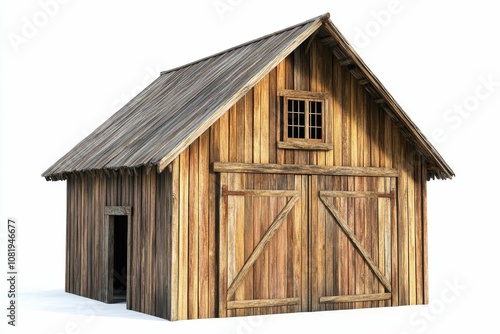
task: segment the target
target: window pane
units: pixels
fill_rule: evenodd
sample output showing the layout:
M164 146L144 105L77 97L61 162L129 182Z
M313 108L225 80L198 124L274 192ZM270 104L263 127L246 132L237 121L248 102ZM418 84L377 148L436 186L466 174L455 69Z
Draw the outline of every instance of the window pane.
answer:
M287 117L288 125L287 129L288 133L288 138L294 138L301 139L305 138L305 100L288 99L287 108L288 106L287 113Z
M322 139L322 102L316 101L309 101L309 139Z

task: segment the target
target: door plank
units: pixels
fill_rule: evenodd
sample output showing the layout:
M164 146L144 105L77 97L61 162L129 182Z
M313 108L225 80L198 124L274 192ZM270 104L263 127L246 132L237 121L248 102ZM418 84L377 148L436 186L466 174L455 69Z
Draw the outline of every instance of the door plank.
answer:
M391 293L378 293L376 294L368 294L352 295L330 296L320 298L320 303L335 303L356 302L377 301L386 300L390 300L392 297Z
M298 297L296 298L271 299L244 300L234 301L228 301L227 306L228 309L255 308L256 307L270 307L283 306L298 305L302 301Z
M267 244L279 228L284 220L284 219L295 205L299 198L299 194L296 192L296 196L292 197L287 204L281 211L265 233L240 271L237 275L227 291L227 300L234 294L236 290L243 281L245 277L248 273L252 266L261 254Z
M352 231L336 209L332 207L324 197L323 192L320 192L320 198L329 211L333 214L337 221L339 225L362 255L364 259L370 268L388 291L391 292L391 284L378 267L374 262L369 254L364 248L356 237L353 231Z

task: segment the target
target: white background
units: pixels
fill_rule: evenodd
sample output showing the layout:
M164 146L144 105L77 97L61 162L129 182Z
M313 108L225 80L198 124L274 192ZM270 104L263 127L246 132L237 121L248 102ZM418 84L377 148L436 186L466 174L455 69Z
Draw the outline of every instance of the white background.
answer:
M1 110L0 289L0 320L2 328L6 327L6 223L9 216L18 221L19 273L18 327L11 332L34 333L93 333L125 330L174 333L187 332L228 333L313 332L391 333L496 332L499 294L498 286L499 220L497 213L500 181L497 171L499 135L500 79L500 22L494 0L441 1L419 0L307 0L301 1L223 0L169 1L151 0L131 1L25 0L21 1L1 1ZM353 311L305 313L249 318L170 322L116 309L107 309L105 304L92 304L85 299L68 296L61 292L64 286L65 218L65 182L46 182L40 174L156 77L160 72L317 16L330 11L332 20L423 132L434 144L457 174L452 181L431 181L428 188L429 224L430 305Z

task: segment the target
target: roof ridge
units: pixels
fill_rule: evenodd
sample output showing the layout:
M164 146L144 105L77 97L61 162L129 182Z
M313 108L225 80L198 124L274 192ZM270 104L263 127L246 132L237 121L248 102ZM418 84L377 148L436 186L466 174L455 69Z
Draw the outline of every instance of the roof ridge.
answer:
M302 26L306 25L315 21L319 19L324 22L330 18L330 13L328 12L324 14L286 28L280 30L260 37L256 38L252 40L230 48L202 58L183 65L178 66L171 69L160 72L160 76L161 75L167 74L193 65L224 54L260 41L293 29Z

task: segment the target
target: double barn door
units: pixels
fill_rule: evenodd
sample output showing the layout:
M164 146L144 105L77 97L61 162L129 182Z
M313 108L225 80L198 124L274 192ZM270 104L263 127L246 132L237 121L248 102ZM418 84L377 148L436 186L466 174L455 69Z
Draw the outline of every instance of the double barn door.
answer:
M392 258L396 258L393 245L396 235L395 179L391 177L371 177L234 173L221 173L219 273L219 317L231 316L354 308L391 305Z

